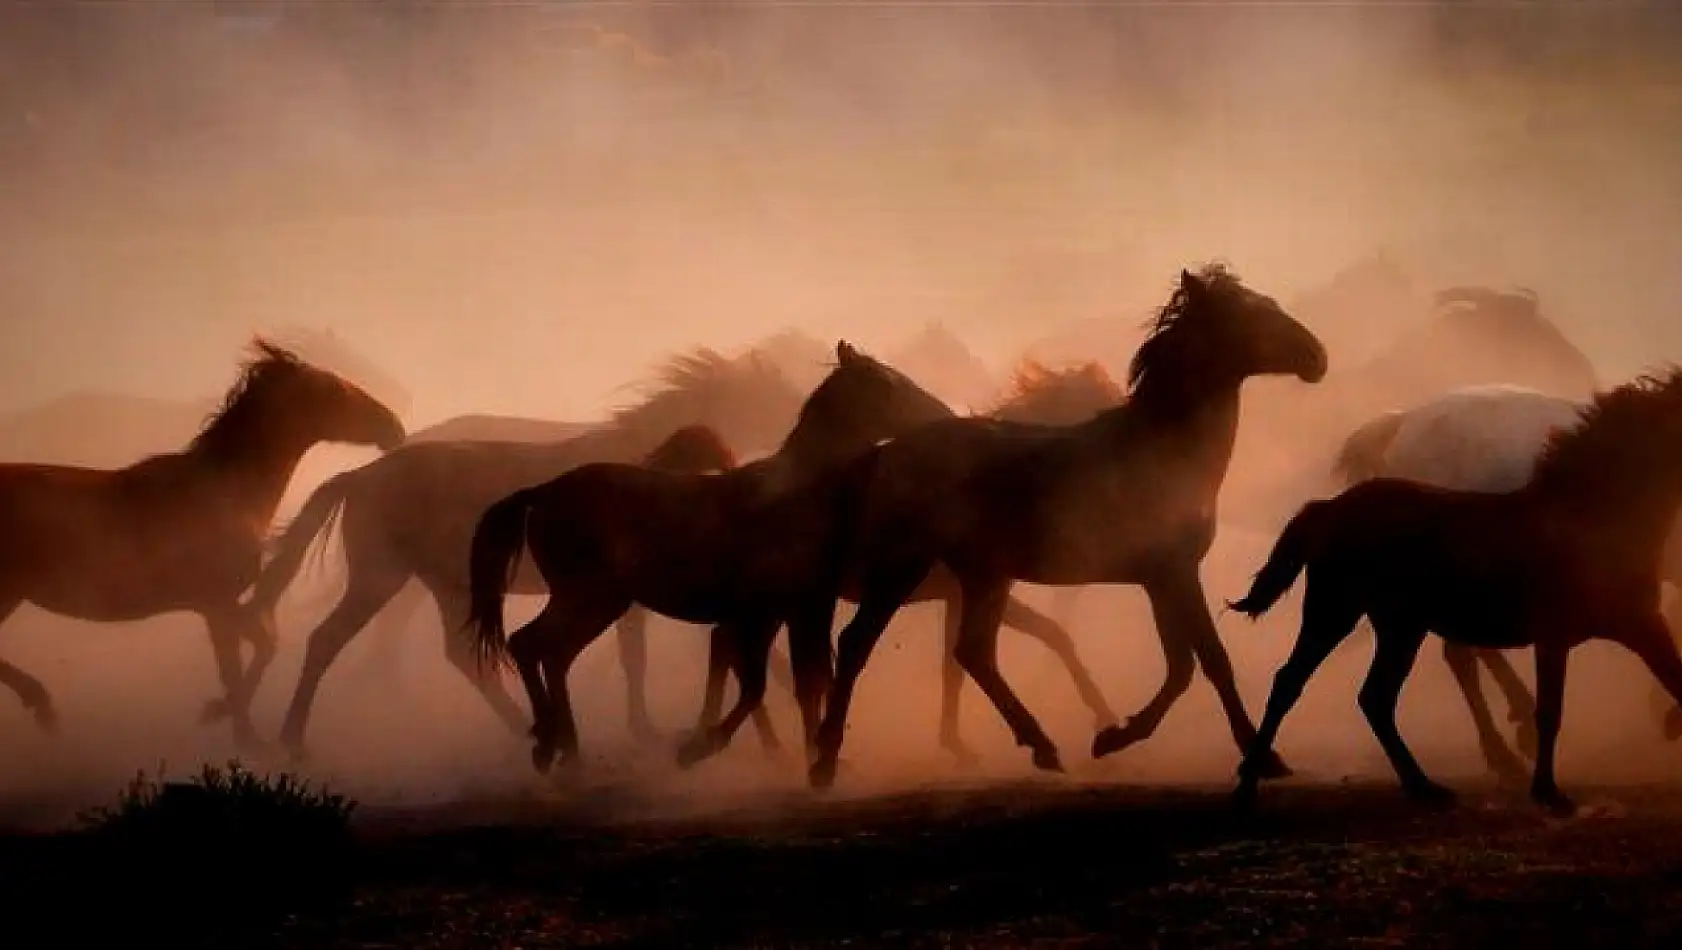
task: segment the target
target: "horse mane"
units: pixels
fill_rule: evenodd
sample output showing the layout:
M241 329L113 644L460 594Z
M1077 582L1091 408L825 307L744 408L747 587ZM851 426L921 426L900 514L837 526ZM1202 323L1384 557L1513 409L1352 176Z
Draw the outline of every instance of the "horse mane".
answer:
M1127 393L1096 360L1057 369L1030 357L1020 361L1012 371L1008 389L998 404L995 415L1009 410L1011 414L1025 417L1035 415L1037 409L1057 403L1062 398L1080 390L1095 391L1105 394L1113 405L1126 401Z
M610 424L622 428L650 427L671 430L679 427L675 420L686 420L694 414L686 410L694 400L704 399L746 376L770 382L782 379L781 371L756 350L734 360L706 346L673 355L658 366L651 379L628 387L641 391L642 399L637 404L618 407L610 412Z
M250 345L250 355L241 363L238 376L226 392L220 404L210 413L189 445L190 449L213 447L241 428L245 417L254 401L274 379L310 368L307 364L294 353L258 335Z
M1548 488L1596 488L1628 477L1630 470L1641 471L1652 466L1648 454L1657 434L1675 431L1682 418L1682 368L1673 364L1596 395L1579 413L1579 425L1554 431L1537 459L1531 484ZM1672 441L1661 437L1659 441L1667 445Z
M1127 377L1127 394L1135 395L1142 384L1159 370L1165 368L1162 364L1174 358L1181 332L1191 311L1192 299L1183 281L1178 283L1166 303L1145 323L1146 335L1130 362ZM1222 262L1213 262L1204 266L1195 276L1203 282L1211 294L1224 294L1241 289L1240 278Z

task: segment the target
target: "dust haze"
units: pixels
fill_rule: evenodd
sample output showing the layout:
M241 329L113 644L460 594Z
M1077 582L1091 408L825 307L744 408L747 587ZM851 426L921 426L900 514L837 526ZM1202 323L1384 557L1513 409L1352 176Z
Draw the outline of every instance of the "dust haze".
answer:
M1000 388L1023 355L1105 360L1114 374L1180 267L1218 258L1288 305L1346 267L1386 253L1408 273L1419 295L1458 282L1532 287L1602 380L1682 355L1682 16L1652 8L1428 7L465 7L450 4L14 5L0 12L0 410L9 415L81 391L207 402L231 381L250 334L283 326L330 328L403 384L411 430L464 412L599 419L667 354L702 345L733 353L785 328L893 358L923 326L939 323L990 368ZM217 687L205 634L191 617L99 626L49 617L30 606L0 632L6 659L38 673L56 695L65 730L41 737L10 697L0 700L0 797L84 803L165 762L174 771L233 754L224 729L194 723ZM313 722L310 771L369 802L532 790L525 740L509 736L443 658L436 621L423 617L395 653L354 641L326 679ZM750 729L718 760L681 774L670 748L699 707L703 641L694 628L655 620L650 689L673 743L635 747L625 729L625 695L614 648L600 640L579 662L571 681L589 763L583 783L663 808L784 795L804 785L795 765L764 762ZM1023 773L1030 767L974 685L965 684L963 730L988 764L962 773L937 745L938 607L907 607L860 684L841 785L856 789ZM1001 665L1083 778L1227 782L1237 758L1213 692L1200 676L1153 740L1102 763L1087 760L1092 726L1055 659L1011 632L1001 637ZM1615 649L1590 644L1572 670L1562 769L1666 775L1677 752L1663 745L1648 712L1646 673ZM1329 662L1280 737L1299 771L1323 778L1391 775L1354 702L1371 640L1353 642ZM1164 670L1139 591L1090 589L1080 598L1076 636L1113 705L1135 711L1155 691ZM1462 778L1480 773L1465 708L1433 645L1405 691L1400 725L1429 767ZM274 730L295 681L307 633L337 595L337 548L282 603L282 650L258 697L258 724ZM1299 593L1252 626L1234 615L1219 619L1254 715L1290 645ZM1333 372L1377 351L1405 325L1392 306L1298 313L1331 347ZM1211 603L1236 595L1263 559L1272 536L1225 529L1204 567ZM322 449L297 474L283 518L329 473L366 462L369 453ZM77 461L97 418L7 459ZM769 700L785 742L798 728L786 694ZM938 393L937 367L904 367Z

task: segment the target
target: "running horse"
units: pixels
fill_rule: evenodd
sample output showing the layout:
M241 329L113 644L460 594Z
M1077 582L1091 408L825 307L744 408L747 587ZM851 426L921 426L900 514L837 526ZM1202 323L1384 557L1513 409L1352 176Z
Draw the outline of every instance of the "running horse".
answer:
M405 438L402 423L386 406L339 377L312 366L259 337L252 356L222 405L183 451L146 458L123 469L101 469L13 463L0 468L0 621L26 601L57 615L97 622L135 621L175 610L196 612L206 622L224 695L206 705L204 719L231 718L235 739L248 749L258 744L248 711L254 687L275 653L276 635L259 613L241 605L240 598L258 576L265 531L303 454L318 443L335 442L393 448ZM16 667L0 661L0 681L15 691L43 728L53 729L57 717L44 684ZM251 664L242 669L241 640L253 645Z
M1329 360L1320 341L1269 297L1250 289L1222 266L1212 264L1197 274L1184 270L1130 364L1127 401L1075 426L1034 426L975 417L946 419L875 448L842 495L842 506L856 513L855 535L834 541L852 557L859 609L838 639L836 676L828 697L809 778L819 788L832 784L854 686L884 628L939 564L949 571L962 595L956 656L1042 770L1062 770L1057 748L998 672L995 646L1002 612L1016 580L1056 586L1098 583L1140 584L1150 599L1167 662L1167 678L1158 695L1127 724L1098 730L1092 755L1105 756L1150 736L1175 700L1186 691L1199 661L1220 697L1236 742L1246 748L1254 732L1205 600L1199 569L1216 531L1216 501L1238 432L1241 384L1253 375L1290 374L1312 383L1324 378ZM1282 761L1268 763L1270 775L1290 774Z
M1070 425L1085 421L1122 401L1124 393L1096 361L1055 369L1032 359L1018 365L1002 403L986 415L1007 422ZM945 604L942 651L942 700L938 735L940 746L965 766L978 761L963 739L958 725L964 671L955 658L960 613L959 592L945 573L937 572L916 593L910 602L940 602ZM1002 625L1038 640L1061 662L1100 730L1119 721L1079 654L1065 625L1012 595L1004 609ZM703 709L697 724L698 732L717 722L722 712L727 674L737 661L726 630L717 630L713 639ZM1076 587L1053 588L1057 614L1065 619L1071 615ZM754 713L756 727L768 748L776 749L775 737L762 709Z
M800 396L774 366L752 353L734 360L705 349L675 358L660 371L658 385L641 403L617 411L609 424L556 442L472 441L412 441L360 468L332 477L318 488L274 542L274 554L256 585L252 601L269 611L299 571L312 544L337 521L346 568L346 586L337 603L309 636L303 667L284 720L280 738L292 756L302 758L309 715L322 679L343 648L412 580L430 594L442 619L443 653L509 728L524 732L523 716L501 681L475 662L471 639L461 633L467 617L468 551L474 525L484 508L507 494L587 463L613 460L639 464L676 430L699 424L721 434L726 444L740 453L773 444L799 410ZM621 624L621 659L628 672L632 730L649 734L643 684L645 612L633 611ZM516 591L535 594L545 591L539 576L527 570L516 580Z
M1556 813L1571 814L1575 804L1557 788L1555 762L1570 650L1591 639L1606 639L1635 652L1676 702L1682 703L1682 662L1660 610L1660 558L1682 498L1682 371L1674 368L1596 395L1574 426L1551 434L1528 483L1508 492L1460 491L1392 477L1365 480L1331 499L1309 502L1288 522L1248 593L1230 607L1253 618L1271 609L1302 573L1307 576L1300 632L1292 652L1276 676L1261 727L1246 752L1236 796L1241 808L1255 807L1259 773L1271 760L1278 730L1317 667L1367 617L1378 644L1358 702L1409 798L1429 803L1450 803L1456 795L1429 778L1403 741L1394 721L1399 694L1428 633L1471 648L1535 648L1538 747L1531 785L1532 800ZM1671 709L1671 729L1682 727L1682 708Z
M772 455L723 474L683 475L623 464L601 463L580 466L548 482L515 492L484 511L474 532L471 551L471 618L482 659L514 663L526 689L534 718L532 762L546 772L559 752L565 765L577 763L579 742L566 679L577 656L635 603L690 624L725 625L738 648L740 696L724 720L689 737L679 750L679 764L690 765L721 750L763 699L770 641L787 622L796 689L809 746L829 672L831 627L838 593L840 561L829 542L840 516L832 495L847 469L876 444L952 414L949 408L898 371L840 341L836 366L806 401L791 432ZM509 637L504 633L503 600L515 560L525 547L551 593L540 614Z

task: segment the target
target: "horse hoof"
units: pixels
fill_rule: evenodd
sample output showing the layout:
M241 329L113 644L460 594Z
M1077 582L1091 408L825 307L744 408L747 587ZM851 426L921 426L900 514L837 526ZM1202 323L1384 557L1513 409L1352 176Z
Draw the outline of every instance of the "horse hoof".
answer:
M680 745L677 751L676 762L680 769L688 769L711 757L717 750L716 744L709 733L703 732L691 737Z
M1244 781L1234 791L1232 800L1233 810L1240 818L1248 818L1254 816L1258 810L1259 798L1259 788L1254 782Z
M1406 787L1405 792L1408 798L1417 804L1434 808L1450 808L1458 803L1458 795L1452 790L1431 781Z
M1032 758L1033 764L1041 770L1051 772L1062 773L1066 771L1060 760L1059 753L1055 747L1045 747L1035 751Z
M1275 750L1270 750L1252 766L1255 777L1262 780L1277 780L1289 778L1294 775L1294 771L1287 766Z
M219 698L208 701L203 707L199 719L200 723L206 725L217 723L228 718L231 714L231 710L226 698Z
M1489 756L1487 765L1495 776L1499 787L1511 789L1516 788L1523 788L1530 778L1527 768L1516 756L1506 751Z
M1533 799L1555 817L1564 819L1574 817L1577 812L1577 807L1571 799L1556 790L1551 792L1533 793Z
M818 762L814 763L809 770L809 783L812 788L820 790L830 789L834 785L837 769L837 762L831 758L821 758Z
M953 739L942 741L942 748L953 757L956 765L962 769L971 769L979 766L981 760L979 756L964 743L960 740Z
M540 774L548 774L555 759L555 748L542 743L537 743L531 751L531 762L535 770Z
M33 706L33 715L38 728L45 734L49 736L56 736L59 731L59 719L55 709L50 703L43 703Z
M630 729L632 737L639 745L650 746L657 745L664 741L665 736L649 722L644 721L633 724Z
M1099 759L1124 749L1146 738L1145 730L1134 728L1131 722L1127 726L1115 725L1106 726L1098 731L1094 738L1091 749L1092 758Z

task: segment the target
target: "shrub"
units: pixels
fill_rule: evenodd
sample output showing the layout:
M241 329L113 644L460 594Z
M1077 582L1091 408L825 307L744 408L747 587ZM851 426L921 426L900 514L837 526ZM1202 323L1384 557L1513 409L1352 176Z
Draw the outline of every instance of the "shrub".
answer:
M83 873L91 873L101 892L130 915L126 927L136 923L252 926L279 914L310 910L349 895L355 855L348 821L356 803L288 774L261 777L234 760L223 767L208 765L188 781L160 781L141 773L121 791L115 804L82 815Z

